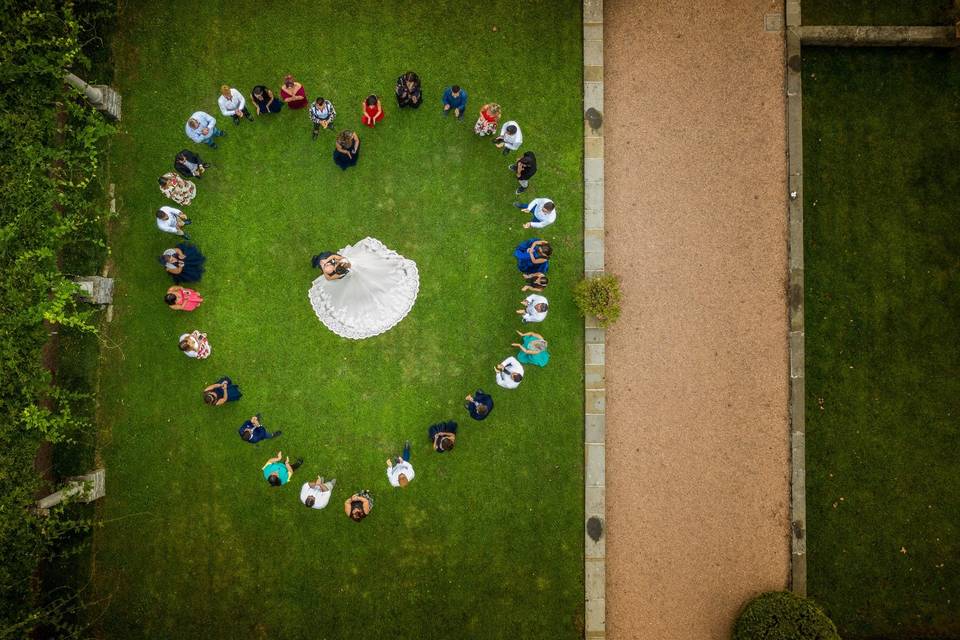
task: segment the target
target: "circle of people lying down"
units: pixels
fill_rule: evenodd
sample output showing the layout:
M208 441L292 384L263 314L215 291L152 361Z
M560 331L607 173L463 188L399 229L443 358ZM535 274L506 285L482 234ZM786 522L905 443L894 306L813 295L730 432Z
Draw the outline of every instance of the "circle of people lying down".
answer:
M337 113L332 103L321 96L309 101L304 86L289 75L284 78L278 98L267 86L255 85L249 96L258 117L269 117L288 110L308 109L314 141L324 132L335 133L333 160L343 171L358 163L361 145L357 132L348 129L337 132L335 124ZM199 292L181 285L201 280L205 258L186 233L191 221L180 209L164 205L155 213L158 228L187 240L163 252L160 261L175 283L166 292L165 301L172 310L192 311L204 302ZM531 292L516 311L524 324L542 322L548 314L548 300L541 295L548 283L548 271L552 248L547 241L533 237L519 244L513 252L524 283L520 291ZM520 340L511 345L520 351L495 366L495 380L500 387L513 390L521 384L525 365L545 367L549 360L548 343L538 332L516 332ZM181 206L189 206L198 191L192 179L200 179L214 166L189 149L183 149L175 156L174 171L159 177L160 192ZM501 117L501 105L489 102L481 107L473 131L479 136L493 136L492 142L505 155L518 151L524 139L518 122L506 120L497 132ZM219 128L215 117L198 110L186 121L185 134L194 142L216 149L227 132ZM551 199L542 197L512 203L529 218L523 228L541 229L556 221L557 209ZM242 92L223 84L218 102L221 114L232 119L235 126L255 119ZM421 82L417 74L409 70L397 79L395 92L398 108L419 109L422 103ZM272 487L286 484L303 462L301 458L292 462L279 451L262 468L263 477ZM406 487L415 477L408 440L399 456L386 460L388 480L393 487ZM336 480L319 477L302 485L300 499L305 506L319 510L327 506ZM238 400L242 395L238 385L227 375L203 390L204 403L215 406ZM441 115L463 121L467 105L467 91L455 84L443 90ZM537 169L536 156L528 150L507 167L517 180L516 196L524 193ZM435 451L442 454L455 448L457 422L449 421L429 426L428 437ZM212 353L207 334L197 330L179 336L179 349L190 358L207 359ZM268 432L259 413L243 423L238 430L241 439L251 444L282 435L280 430ZM364 489L353 494L344 503L345 514L355 521L363 520L374 506L371 491ZM481 389L465 397L464 406L473 420L485 420L494 408L493 398ZM350 264L337 253L326 252L314 257L311 263L330 277L345 274ZM372 128L383 122L385 115L380 97L371 94L360 103L362 124Z

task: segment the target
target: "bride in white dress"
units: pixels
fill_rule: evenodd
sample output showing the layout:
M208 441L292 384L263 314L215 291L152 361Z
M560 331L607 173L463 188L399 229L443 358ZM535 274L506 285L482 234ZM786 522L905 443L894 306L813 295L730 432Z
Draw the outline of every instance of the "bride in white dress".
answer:
M336 253L327 252L313 257L313 266L322 270L322 275L315 280L309 291L309 299L318 318L335 334L352 339L362 339L381 334L399 323L412 309L419 291L419 275L416 263L388 248L376 238L367 237L353 245L348 245Z

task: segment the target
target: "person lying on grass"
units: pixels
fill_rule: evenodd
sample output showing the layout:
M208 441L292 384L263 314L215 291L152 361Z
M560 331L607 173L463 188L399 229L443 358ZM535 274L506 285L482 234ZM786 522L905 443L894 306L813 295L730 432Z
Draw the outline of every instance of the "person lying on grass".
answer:
M278 451L276 455L268 460L262 467L262 472L264 477L271 486L278 487L288 482L294 471L302 465L304 459L300 458L291 464L288 456L284 459L281 451Z
M238 385L234 384L230 377L224 376L215 383L206 387L203 393L204 403L213 406L221 406L226 403L238 400L243 396Z

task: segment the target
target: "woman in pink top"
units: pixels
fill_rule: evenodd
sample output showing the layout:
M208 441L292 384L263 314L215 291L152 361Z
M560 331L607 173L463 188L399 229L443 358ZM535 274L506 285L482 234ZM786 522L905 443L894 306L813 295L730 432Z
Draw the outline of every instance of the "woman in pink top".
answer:
M201 295L197 292L191 289L175 285L168 288L164 300L172 310L194 311L204 300Z

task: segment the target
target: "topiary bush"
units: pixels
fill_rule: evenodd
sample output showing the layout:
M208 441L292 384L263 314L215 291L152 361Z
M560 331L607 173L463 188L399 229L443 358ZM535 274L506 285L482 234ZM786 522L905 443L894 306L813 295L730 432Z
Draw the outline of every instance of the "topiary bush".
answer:
M578 307L583 315L593 315L597 317L600 326L606 328L615 322L620 317L622 296L619 280L616 276L605 274L591 278L587 278L579 282L574 289L574 298Z
M733 640L841 640L836 627L819 606L812 601L787 591L764 593L749 602L739 616L734 627Z

